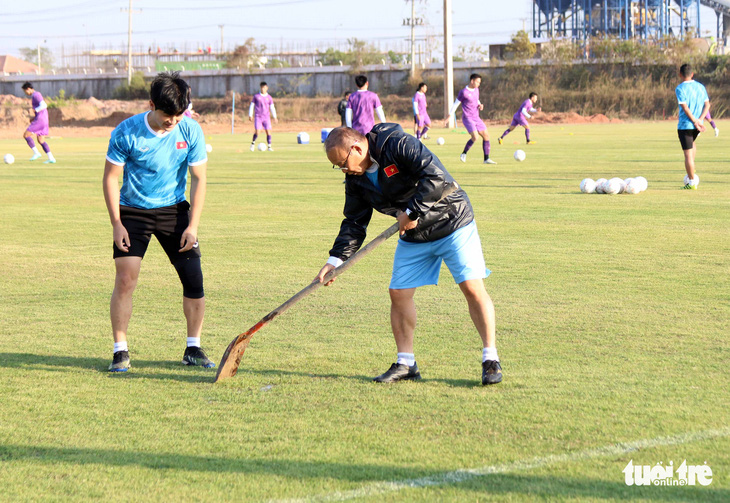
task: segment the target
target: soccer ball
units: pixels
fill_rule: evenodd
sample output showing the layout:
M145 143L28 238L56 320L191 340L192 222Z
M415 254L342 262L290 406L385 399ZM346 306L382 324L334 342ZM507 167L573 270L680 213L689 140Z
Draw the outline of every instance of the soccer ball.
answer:
M628 194L637 194L640 192L639 188L640 182L637 182L636 179L630 178L632 179L627 179L627 181L624 192Z
M625 183L623 179L617 177L613 177L610 181L618 184L619 189L618 194L623 193L625 189Z
M586 193L588 194L595 193L596 189L596 182L590 178L585 178L587 179L582 180L580 184L580 189L582 193Z
M648 183L646 179L644 177L640 176L639 177L635 177L635 182L639 184L638 187L640 192L641 192L645 191L648 187Z
M525 160L526 158L526 153L522 150L516 150L514 154L514 159L519 162L521 162Z
M265 151L267 148L267 144L262 142L258 144L258 150L261 151Z
M628 178L624 180L624 185L627 186L633 181L633 178Z
M445 139L443 137L439 137L438 139L437 137L436 143L439 145L444 145L445 143Z
M3 159L6 164L13 164L15 159L13 155L8 153L9 154L5 154Z
M595 182L596 184L595 192L599 194L603 194L605 193L604 186L604 184L608 181L604 178L600 178Z
M689 184L696 187L699 183L699 178L697 174L695 174L694 179L690 180L688 176L686 175L684 176L684 180L683 180L685 185Z
M208 144L206 144L206 151L207 153L211 153L213 149L212 145Z
M297 136L297 143L300 144L309 144L310 138L308 133L304 132L300 132Z
M603 187L606 194L618 194L620 190L621 186L619 182L620 179L616 178L613 178L605 182Z

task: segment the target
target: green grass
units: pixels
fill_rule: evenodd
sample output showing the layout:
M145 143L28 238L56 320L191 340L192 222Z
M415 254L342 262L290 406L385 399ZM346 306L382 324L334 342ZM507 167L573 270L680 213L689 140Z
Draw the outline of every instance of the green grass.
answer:
M315 497L356 490L360 501L728 501L730 497L730 430L716 438L582 460L566 461L433 486L370 495L364 490L377 483L440 476L455 470L525 462L546 456L577 453L618 443L727 428L730 306L730 177L727 136L699 138L699 191L680 191L684 169L673 123L534 127L524 164L510 157L524 135L518 130L492 152L499 165L483 167L478 144L463 165L457 159L467 135L434 130L431 137L445 136L447 145L433 148L472 199L491 277L485 283L496 304L499 349L505 373L504 383L486 388L479 385L481 345L458 289L445 268L440 286L419 289L416 353L424 381L387 386L369 381L394 360L387 291L395 240L389 241L330 286L304 300L253 337L236 378L213 386L214 371L180 366L185 338L178 279L160 247L153 242L143 263L129 334L133 368L124 376L106 373L112 347L107 309L115 272L111 255L111 232L101 190L106 139L50 139L59 164L52 166L27 162L30 153L21 140L0 140L0 153L13 152L17 163L0 167L0 499L8 501L88 500L205 501L255 501ZM274 135L276 152L248 152L249 135L211 136L208 195L200 231L207 302L203 344L217 362L229 341L310 282L325 260L342 218L343 176L331 170L319 143L296 145L294 133ZM627 487L622 470L631 458L635 464L710 464L715 478L709 487ZM650 189L639 195L583 195L577 189L582 177L647 177ZM371 238L393 222L379 214L371 221ZM491 128L494 140L503 128Z

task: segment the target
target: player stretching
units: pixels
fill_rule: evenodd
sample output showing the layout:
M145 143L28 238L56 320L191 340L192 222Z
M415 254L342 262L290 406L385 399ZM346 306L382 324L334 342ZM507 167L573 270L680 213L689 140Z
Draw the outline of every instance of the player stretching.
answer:
M534 108L534 104L538 101L538 94L531 92L528 99L523 102L518 110L514 115L511 123L509 127L498 140L500 146L503 142L503 138L515 129L518 125L524 127L525 131L526 143L531 144L533 143L530 138L530 129L527 120L533 117L529 114L541 111L541 108Z
M460 157L461 162L466 162L467 154L469 150L477 139L477 134L483 138L483 144L484 164L498 164L489 158L491 147L489 135L486 126L479 116L479 111L483 110L483 106L479 99L479 88L481 81L481 76L475 73L471 75L469 84L459 92L458 97L452 105L448 116L453 117L460 104L462 105L462 121L464 126L471 137L467 142ZM448 118L446 122L448 128Z
M316 277L322 282L326 274L352 256L362 245L374 210L396 218L399 224L401 237L397 243L389 291L391 303L390 315L391 325L397 348L397 359L386 372L373 380L380 383L422 379L412 350L416 321L415 291L418 287L437 284L442 262L446 263L453 277L466 299L469 313L482 342L482 385L496 384L503 379L496 347L494 306L485 289L483 280L488 275L472 206L466 193L460 188L441 201L444 192L456 183L438 158L413 136L405 133L398 124L378 124L365 136L350 128L335 128L325 140L326 155L335 168L346 173L344 216L328 260Z
M369 85L367 77L363 75L360 75L355 78L355 83L358 88L357 92L350 95L346 111L346 125L358 131L363 134L368 134L374 125L373 110L376 112L381 123L386 121L382 105L377 94L368 90Z
M265 130L267 137L268 151L273 151L272 145L271 126L271 116L273 116L274 121L278 123L276 111L272 97L267 93L268 87L267 82L260 82L260 93L257 93L253 98L249 108L249 121L254 121L255 130L253 136L250 148L251 152L255 150L255 142L261 129Z
M23 136L33 153L29 161L34 161L40 158L41 155L36 146L33 136L35 134L39 143L49 158L45 163L56 163L56 160L50 150L50 148L45 141L45 137L49 136L49 120L47 106L40 92L34 90L33 85L29 82L25 82L22 86L23 91L27 96L31 96L32 105L35 115Z
M679 106L678 135L684 155L684 160L687 177L687 182L682 189L697 189L698 180L695 176L695 166L696 146L694 142L699 134L705 130L703 119L710 112L710 101L705 87L700 83L693 80L694 74L689 64L683 64L680 68L679 73L682 83L676 87L675 92Z
M426 134L431 126L430 118L427 112L427 103L425 94L429 88L425 83L421 82L413 98L413 105L416 134L416 138L421 139L425 139L427 138Z
M199 124L183 115L189 104L188 84L175 73L160 73L151 84L150 111L136 115L124 121L112 132L106 159L103 181L104 197L113 228L113 245L116 273L115 284L110 303L110 314L114 340L114 357L108 371L125 372L130 366L127 338L127 331L132 312L132 296L136 286L141 264L152 235L156 237L179 275L183 288L183 309L187 324L187 344L182 364L215 367L200 347L205 304L199 246L197 241L198 227L205 197L207 157L203 132ZM191 175L190 204L185 197L188 169ZM123 172L123 183L120 191L118 179Z

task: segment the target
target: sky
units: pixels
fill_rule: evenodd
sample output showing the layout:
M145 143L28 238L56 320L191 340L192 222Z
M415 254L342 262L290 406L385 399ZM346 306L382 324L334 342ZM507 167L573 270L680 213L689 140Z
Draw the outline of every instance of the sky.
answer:
M133 0L133 46L142 50L159 47L193 51L210 46L216 51L220 45L222 24L224 47L229 50L252 36L258 44L266 44L269 48L300 49L333 46L338 42L344 47L349 37L370 41L381 49L407 49L408 26L403 26L403 19L410 17L410 0L369 0L357 2L346 0ZM129 0L33 0L26 9L20 1L0 0L0 54L19 55L18 48L41 45L56 53L63 46L66 53L78 48L115 49L126 48ZM512 34L524 27L531 28L532 0L452 0L454 46L508 42ZM443 29L443 0L416 0L417 17L422 17L426 25L416 28L416 36L439 35ZM703 30L714 30L715 16L711 10L702 8Z

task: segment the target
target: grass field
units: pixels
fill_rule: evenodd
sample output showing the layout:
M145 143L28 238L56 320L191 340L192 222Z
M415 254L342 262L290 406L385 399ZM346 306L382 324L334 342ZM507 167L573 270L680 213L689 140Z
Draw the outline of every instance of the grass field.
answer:
M113 352L107 311L114 276L110 228L101 189L106 139L50 139L58 165L28 163L29 151L21 139L0 141L0 153L13 152L17 163L0 167L0 501L124 500L143 501L520 501L730 501L730 330L730 191L729 136L699 138L699 191L680 191L684 169L673 123L650 124L536 126L523 164L511 159L520 130L492 149L497 166L483 167L478 144L465 165L458 161L466 134L434 130L431 137L444 136L447 145L433 148L473 201L490 275L485 284L495 303L504 383L486 388L479 385L481 346L458 288L444 268L440 286L419 289L416 355L424 381L382 386L369 381L395 361L387 292L395 240L390 240L328 288L321 289L255 335L235 379L212 386L213 370L180 366L185 340L178 279L160 247L153 242L143 263L129 335L133 369L121 376L106 373ZM249 135L211 136L207 199L200 231L207 302L203 344L217 362L230 340L310 282L325 260L340 224L343 199L342 174L332 171L318 142L319 132L309 132L316 143L297 146L294 134L276 134L274 152L248 152ZM714 476L711 486L627 487L622 471L626 465L682 464L711 466ZM640 195L583 195L577 190L581 178L646 176L650 188ZM372 220L370 238L393 222L379 214ZM730 121L719 126L730 134Z

